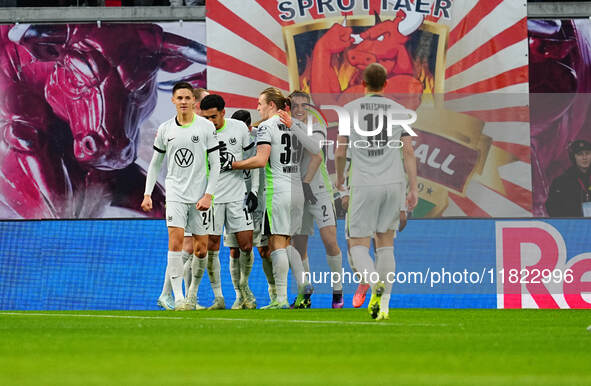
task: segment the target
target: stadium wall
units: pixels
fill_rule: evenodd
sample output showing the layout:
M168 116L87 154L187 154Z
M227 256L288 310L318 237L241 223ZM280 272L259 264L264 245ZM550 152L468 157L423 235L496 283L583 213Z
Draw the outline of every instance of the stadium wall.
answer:
M56 22L111 21L163 21L184 20L205 21L205 7L200 6L196 7L50 7L0 8L0 23ZM528 18L562 19L577 18L586 18L591 16L591 1L585 2L572 2L557 1L553 2L528 2L527 7Z
M393 286L392 307L451 308L591 308L591 254L587 240L591 230L591 222L572 220L480 220L475 219L431 220L416 219L411 221L395 242L397 281ZM0 221L0 310L155 310L166 262L167 233L163 220L55 220L51 221ZM309 253L315 292L312 306L321 308L330 307L330 276L324 275L330 271L326 262L324 248L317 233L310 241ZM266 281L257 252L250 283L260 305L268 301ZM235 299L229 275L228 250L222 248L220 255L223 291L228 305ZM346 307L350 307L352 295L358 286L344 257ZM200 302L207 305L214 300L208 281L205 276L199 291ZM552 278L547 284L543 282L543 270L550 270ZM347 249L344 237L340 231L339 243L343 251ZM290 277L291 297L295 296L294 279ZM344 224L340 221L337 228L342 231ZM520 273L509 273L516 268Z

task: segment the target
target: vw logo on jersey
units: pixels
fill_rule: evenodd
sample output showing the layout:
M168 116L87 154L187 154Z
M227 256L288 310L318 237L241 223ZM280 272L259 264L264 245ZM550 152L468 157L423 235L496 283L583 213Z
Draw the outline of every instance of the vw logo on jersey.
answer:
M182 168L184 168L188 167L192 164L194 160L194 156L192 152L188 149L186 148L181 148L175 152L174 157L176 164Z
M195 135L194 134L191 138L192 142L194 143L198 143L199 141L199 137Z
M236 161L235 157L232 153L225 151L220 154L220 158L221 168L222 171L227 170L229 170L228 165L232 165L232 162Z
M231 145L235 145L237 142L236 138L234 137L232 137L229 141L229 142Z

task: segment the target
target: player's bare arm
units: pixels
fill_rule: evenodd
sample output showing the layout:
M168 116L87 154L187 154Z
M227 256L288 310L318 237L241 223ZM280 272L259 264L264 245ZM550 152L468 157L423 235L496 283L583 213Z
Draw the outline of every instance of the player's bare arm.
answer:
M152 210L152 200L150 195L144 195L144 198L141 204L141 209L146 212L148 212Z
M337 141L338 145L335 151L335 164L337 176L336 188L340 191L344 190L345 176L345 169L347 160L346 155L347 147L349 138L346 136L338 136ZM414 151L413 154L414 157Z
M155 149L152 159L148 168L144 197L144 198L141 204L141 209L146 212L152 211L153 206L151 195L161 168L165 154L161 149Z
M217 139L213 133L208 138L208 142L211 147L207 151L207 157L210 167L210 173L208 179L206 191L201 199L196 203L196 209L202 211L209 209L211 205L212 198L218 182L220 171L220 153L218 145L213 146L211 145L217 144Z
M297 138L304 148L312 155L319 154L322 149L321 145L325 137L317 134L310 136L307 133L307 129L302 121L296 120L292 120L291 116L289 113L279 109L278 113L281 121L287 127L291 129L293 133Z
M410 212L415 208L418 202L418 194L417 171L416 158L412 144L412 137L406 136L401 138L403 145L403 153L404 165L408 178L409 191L407 195L407 208Z
M206 193L197 203L196 205L196 209L202 211L209 209L211 206L212 195Z
M263 167L267 164L270 154L271 150L271 146L268 144L261 144L257 146L257 151L256 155L248 159L242 161L238 161L232 162L232 169L254 169Z
M310 161L308 165L308 168L305 175L302 180L305 183L310 183L313 179L321 164L323 159L322 158L321 154L313 154L310 152Z
M282 123L286 125L286 127L291 128L292 124L292 121L291 114L286 111L282 110L278 110L277 114L278 114Z

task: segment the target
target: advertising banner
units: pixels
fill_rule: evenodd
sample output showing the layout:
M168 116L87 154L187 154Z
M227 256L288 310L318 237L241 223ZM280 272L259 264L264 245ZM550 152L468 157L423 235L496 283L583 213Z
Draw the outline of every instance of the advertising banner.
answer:
M496 221L496 232L498 308L591 308L591 246L587 237L591 229L591 223L574 220L556 220L554 221Z
M591 223L564 219L546 221L474 219L421 219L410 221L404 231L396 236L394 254L397 268L385 278L393 283L391 307L463 308L591 308L591 246L588 241ZM162 276L166 266L167 234L164 220L114 220L0 221L0 309L40 310L47 309L156 309L156 301L162 287ZM353 271L345 258L342 273L332 272L326 261L323 243L318 232L310 238L308 252L310 269L309 280L314 287L313 308L330 308L332 297L331 283L341 279L346 307L350 307L354 293L365 273ZM257 252L249 282L258 304L268 304L268 288L260 258ZM235 294L229 271L229 250L222 246L220 253L222 289L228 305L233 302ZM212 304L214 297L208 279L204 278L199 289L199 301L205 305ZM294 299L297 293L293 275L289 273L289 298ZM338 244L344 252L347 246L343 231L338 233ZM337 228L342 229L344 225L341 219Z
M414 213L416 217L466 216L471 217L532 217L531 190L526 3L519 1L497 1L489 2L472 0L438 1L376 1L372 0L330 1L303 0L269 1L248 0L238 3L227 0L212 0L207 3L207 26L208 40L208 88L224 96L230 108L250 109L255 118L258 94L268 86L278 87L286 95L295 90L302 90L310 94L319 119L328 125L328 139L324 153L329 173L334 173L333 159L338 122L335 112L322 106L345 104L363 94L362 73L369 63L381 63L387 70L386 96L417 113L417 119L413 126L419 134L414 141L418 164L420 202Z

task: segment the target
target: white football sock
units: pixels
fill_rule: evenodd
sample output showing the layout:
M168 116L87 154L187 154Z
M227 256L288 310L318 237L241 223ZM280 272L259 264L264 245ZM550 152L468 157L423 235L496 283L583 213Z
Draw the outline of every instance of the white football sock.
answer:
M377 282L376 279L376 271L374 263L369 253L369 248L364 246L358 245L350 249L353 262L357 270L361 273L362 277L368 281L371 286L372 290Z
M191 269L192 273L192 277L191 282L187 296L189 299L197 301L197 295L199 286L207 265L207 257L199 258L198 256L194 256Z
M349 249L348 248L347 253L348 262L353 273L358 272L353 261L352 256Z
M287 279L289 268L289 262L286 250L284 249L278 249L271 252L271 257L273 268L273 276L274 276L277 294L277 302L282 303L287 302Z
M337 278L340 279L334 284L333 291L342 292L343 287L342 286L342 254L340 253L335 256L331 256L327 255L327 261L330 268L332 272L336 272L338 274Z
M167 296L171 295L172 289L169 274L168 265L168 263L165 272L165 274L163 286L161 294L161 296Z
M389 309L389 304L392 287L392 274L390 274L390 280L388 280L388 275L390 272L395 273L395 266L394 247L384 247L376 249L376 267L381 279L385 284L385 291L381 298L380 311L388 313Z
M269 298L273 300L274 292L276 295L276 291L275 280L273 274L273 270L272 261L270 257L268 258L262 258L262 262L263 270L265 274L268 284L268 290Z
M189 259L193 255L183 250L182 252L181 250L181 255L183 263L184 265Z
M235 291L236 297L236 299L239 299L241 294L240 293L240 286L239 288L241 278L240 263L239 258L234 258L230 256L230 271L232 283Z
M302 264L306 273L307 271L309 274L310 270L309 259L307 255L303 257Z
M272 260L269 256L269 258L262 258L262 261L263 269L269 285L274 286L275 286L275 281L273 273L273 269Z
M188 290L190 286L192 276L191 271L191 267L193 255L186 252L187 251L182 251L182 258L184 263L183 270L183 277L185 285L185 293L188 293Z
M286 250L290 267L294 276L297 284L298 292L302 289L304 285L309 284L307 278L304 274L304 268L302 262L301 257L298 251L293 246L289 245L285 250Z
M209 277L214 295L216 298L223 297L223 294L221 288L220 271L219 250L217 251L208 251L208 263L207 268Z
M184 299L182 288L183 274L183 264L181 254L181 252L168 251L168 259L167 270L174 295L175 301L176 302Z
M248 281L250 273L251 273L254 260L254 255L252 251L247 252L240 250L239 263L240 261L240 286L248 289Z

